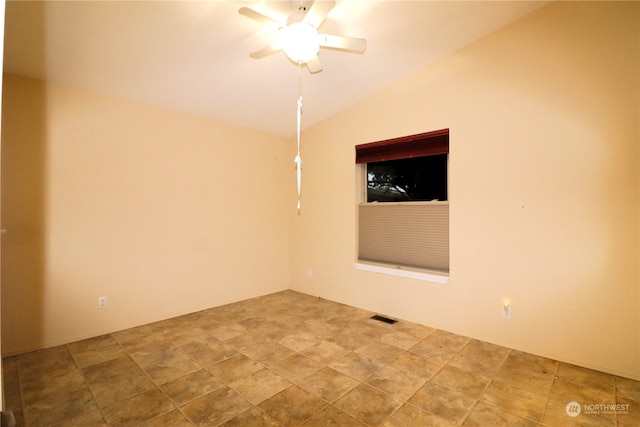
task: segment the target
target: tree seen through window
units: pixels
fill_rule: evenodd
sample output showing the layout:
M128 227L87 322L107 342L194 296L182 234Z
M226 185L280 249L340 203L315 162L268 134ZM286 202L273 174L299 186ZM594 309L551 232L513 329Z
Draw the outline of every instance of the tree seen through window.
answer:
M447 183L447 172L448 154L442 154L428 156L367 163L367 202L387 202L448 200Z

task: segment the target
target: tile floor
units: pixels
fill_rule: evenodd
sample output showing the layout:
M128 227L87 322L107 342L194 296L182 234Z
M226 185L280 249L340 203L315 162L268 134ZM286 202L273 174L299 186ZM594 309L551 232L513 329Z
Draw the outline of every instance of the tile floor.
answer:
M307 427L350 426L420 427L427 426L640 426L640 382L609 375L505 348L401 320L392 325L369 319L374 313L290 291L284 291L70 344L3 359L6 408L14 412L19 426L118 426L303 426ZM569 402L576 402L581 413L572 418L567 412Z

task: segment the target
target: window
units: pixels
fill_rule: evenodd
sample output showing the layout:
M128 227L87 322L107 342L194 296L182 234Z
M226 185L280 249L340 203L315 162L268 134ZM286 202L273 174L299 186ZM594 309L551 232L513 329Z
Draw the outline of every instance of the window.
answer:
M447 200L447 172L448 154L439 154L439 155L366 163L367 183L367 202L398 202Z
M395 268L409 268L449 273L449 211L447 178L448 172L449 129L442 130L356 146L356 163L361 165L366 190L359 206L358 219L358 261L385 265Z

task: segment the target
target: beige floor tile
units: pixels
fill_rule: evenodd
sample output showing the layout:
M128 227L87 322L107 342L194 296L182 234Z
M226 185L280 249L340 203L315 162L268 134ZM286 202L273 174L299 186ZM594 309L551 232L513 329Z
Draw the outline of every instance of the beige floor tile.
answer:
M79 353L88 352L86 351L96 350L107 347L117 344L117 341L110 335L103 335L83 340L67 344L67 347L70 353L74 355Z
M459 425L450 421L437 416L411 404L406 403L388 418L380 427L420 427L424 426L435 427L453 427Z
M214 337L222 341L239 336L247 332L246 328L238 324L233 323L228 325L221 326L207 332Z
M79 369L66 347L61 346L39 352L28 353L17 357L17 369L20 379L23 391L37 390L46 387L50 389L53 387L57 387L63 390L76 387L79 380L77 376Z
M365 424L337 409L330 406L324 409L309 419L301 426L306 427L327 427L331 426L340 427L367 427Z
M71 417L70 419L65 419L58 424L51 426L56 427L77 427L103 427L107 425L107 423L100 411L94 411ZM24 424L22 424L18 423L15 425L20 426Z
M193 352L187 353L196 363L203 367L207 367L226 360L238 355L238 351L233 346L226 342L217 342L200 346L197 350L192 347Z
M12 357L9 357L2 360L3 383L4 392L3 396L4 400L4 410L13 411L21 410L22 400L20 392L20 382L18 374L16 356Z
M273 340L277 340L285 336L289 326L285 322L273 320L266 320L261 322L260 322L250 329L255 332L259 333Z
M419 427L447 425L528 426L542 420L541 426L640 426L640 382L601 373L401 320L391 326L371 319L372 312L291 291L284 291L52 348L3 359L5 410L13 410L19 426L46 427L206 426L352 426ZM605 413L596 405L629 405L627 412ZM569 417L565 407L572 401L584 409L578 417Z
M575 417L572 417L567 414L566 407L572 401L559 400L550 400L545 411L542 421L542 425L551 427L558 426L573 426L596 427L612 427L617 425L616 416L610 416L595 414L589 414L581 413ZM579 405L583 404L577 402Z
M165 342L164 337L160 334L155 334L150 326L140 326L137 327L113 333L111 335L124 349L130 352L134 352L140 348L150 345Z
M342 331L350 330L355 328L360 323L361 319L354 317L346 313L341 313L327 320L326 323Z
M194 325L190 325L182 331L178 330L174 330L175 336L168 336L164 333L164 338L186 353L191 353L199 351L204 347L218 343L220 341L200 328Z
M471 340L469 338L439 330L436 330L414 346L408 350L414 353L431 359L438 362L447 362Z
M420 340L424 339L431 334L437 330L428 326L422 325L415 323L406 321L402 321L395 325L394 326L394 330L400 332L408 334Z
M323 365L299 353L295 353L285 358L276 360L268 364L268 366L280 375L290 381L296 383L321 369Z
M380 337L380 341L387 344L392 345L401 349L407 350L423 339L414 336L408 333L393 330L395 331L390 332Z
M103 408L112 405L117 402L127 399L135 395L154 388L154 385L144 372L127 356L87 367L83 370L86 381L94 396L99 407Z
M69 419L75 418L88 413L99 410L88 387L85 386L75 390L63 393L48 393L41 396L38 400L33 402L25 401L24 408L24 416L25 424L30 427L55 425Z
M131 357L135 359L139 357L145 357L151 354L170 349L171 348L175 348L175 346L168 341L167 342L161 334L151 333L147 336L138 338L138 339L121 343L120 344Z
M158 333L162 333L174 331L179 330L184 330L184 328L189 327L187 320L183 317L179 316L180 317L175 317L148 324L145 326L149 326L154 332Z
M512 351L502 365L495 374L495 378L507 382L516 383L529 390L537 392L541 394L548 394L553 382L558 366L558 362L546 358L516 351Z
M294 355L295 351L283 345L273 341L269 341L262 344L252 346L245 349L241 352L248 357L264 364L271 363L285 358Z
M216 426L237 416L250 409L252 405L233 390L225 386L201 397L180 408L190 421L199 426Z
M248 410L226 422L220 425L220 427L281 427L281 425L263 411L255 407L253 407Z
M503 372L508 375L521 371L537 374L554 376L558 368L559 362L554 360L539 356L514 350L511 350L509 355L497 373L498 377Z
M635 427L640 426L640 400L632 400L622 396L618 396L616 403L621 406L617 409L617 414L618 425L621 427Z
M264 366L257 362L250 359L242 354L238 354L219 363L207 367L206 369L218 378L227 383L229 383L237 379L245 377L257 371L261 370Z
M403 353L388 365L398 369L408 374L427 380L433 377L444 365L442 362L437 362L407 351Z
M344 356L350 352L350 351L330 341L322 340L316 344L301 351L301 354L323 364L327 364Z
M1 363L2 363L3 374L6 379L8 375L15 375L16 379L18 378L18 367L17 356L9 356L11 357L6 357L2 359Z
M625 378L619 377L615 377L616 394L619 396L623 396L628 399L640 402L640 381L637 381ZM637 411L640 412L640 406Z
M341 331L339 328L319 320L320 318L310 320L306 321L301 325L301 330L313 335L320 340L326 340L340 333Z
M585 368L565 363L560 363L557 372L557 376L559 380L581 385L594 389L598 389L608 393L615 393L615 388L614 377L611 375Z
M555 380L550 392L542 422L545 426L551 426L568 424L590 426L599 426L603 427L616 425L616 415L605 415L593 413L587 413L581 409L586 404L611 404L615 403L615 397L612 393L608 393L596 388L591 388L586 386L559 380ZM567 412L567 405L576 404L580 406L581 410L580 414L575 417L570 417Z
M332 369L328 367L326 367L310 375L303 380L299 382L300 387L328 402L331 403L349 391L357 386L359 382L348 376Z
M427 382L424 386L417 391L409 400L409 403L413 404L423 409L448 421L459 425L464 419L475 403L475 399L471 398L467 395L460 392L449 389L431 382Z
M30 372L36 370L46 370L49 366L56 365L61 362L71 360L71 355L66 346L58 346L50 348L22 354L17 356L18 370L27 370Z
M436 384L461 393L473 399L477 399L487 387L490 382L490 377L458 368L454 366L446 365L430 380L431 383Z
M320 340L315 336L305 332L299 332L289 335L285 336L278 341L280 344L297 352L299 352L312 346L320 342Z
M194 427L195 425L189 421L177 410L174 410L166 414L161 415L149 421L140 424L140 427Z
M171 344L170 346L159 351L147 354L143 356L133 356L135 360L146 373L158 384L162 384L181 377L191 372L198 370L199 366L185 353Z
M352 332L342 332L328 339L328 341L332 342L348 350L352 351L367 345L371 342L371 338L364 337Z
M160 386L161 389L176 405L181 406L202 396L218 389L224 386L223 382L204 369L201 369L166 383Z
M511 351L507 348L476 340L471 340L466 346L449 361L449 365L458 367L470 371L490 376L496 373L508 356Z
M483 402L479 402L471 411L462 425L465 427L479 427L498 426L521 427L534 427L538 426L538 423L501 410Z
M262 325L266 322L270 320L266 316L265 318L264 314L252 316L238 321L236 323L242 326L248 330L256 330Z
M291 383L273 371L266 368L264 368L248 376L235 380L228 385L234 390L250 402L256 405L291 386Z
M361 384L333 403L335 407L364 423L371 426L378 426L392 413L402 405L402 401L386 394L379 390L365 384Z
M174 406L169 401L157 388L142 393L103 409L102 412L107 421L110 425L122 427L135 426L169 412L173 410Z
M373 360L383 364L387 364L391 362L405 351L395 346L383 343L377 340L355 350L358 354L366 356Z
M355 326L350 330L354 333L360 336L368 338L371 340L379 340L383 336L393 331L392 326L381 322L369 319L366 319Z
M273 418L282 425L287 426L292 426L301 424L327 406L325 402L297 386L294 385L290 387L258 405L264 412Z
M252 347L261 346L267 345L273 341L260 334L251 330L250 329L247 333L239 335L225 341L225 344L229 345L236 349L238 352L242 352Z
M43 372L37 377L29 374L28 379L21 378L21 390L22 396L26 403L45 398L49 395L62 394L72 391L85 386L84 379L81 371L74 364L67 369L53 369L49 372Z
M119 344L115 343L115 344L98 348L75 353L73 357L80 368L82 368L118 358L127 355Z
M353 352L352 352L329 364L328 366L357 380L362 381L383 367L384 364L373 360L363 355Z
M367 379L365 383L395 397L406 401L421 387L425 384L426 380L406 373L396 368L390 366L386 366L379 370Z
M219 317L214 313L210 310L206 310L199 315L196 319L192 321L195 325L204 330L205 332L213 330L217 328L225 325L225 320Z
M602 391L602 387L593 388L588 386L556 379L553 384L549 395L549 399L568 399L567 402L572 401L579 401L583 403L613 403L615 400L615 394L611 392Z
M505 411L533 421L537 423L541 421L547 402L548 393L541 393L529 390L525 387L521 387L514 383L494 380L483 394L480 400L494 407L499 408Z
M164 340L168 342L176 341L180 342L184 339L188 339L193 334L198 334L204 332L203 330L195 325L187 323L186 321L177 321L171 318L169 321L161 322L161 326L152 327L154 335L156 335Z

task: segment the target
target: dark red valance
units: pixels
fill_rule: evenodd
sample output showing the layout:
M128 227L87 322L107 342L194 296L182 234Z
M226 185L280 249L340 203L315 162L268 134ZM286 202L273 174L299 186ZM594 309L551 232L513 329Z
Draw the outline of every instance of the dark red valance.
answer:
M401 159L449 153L449 128L408 136L358 145L356 147L356 163L366 163Z

